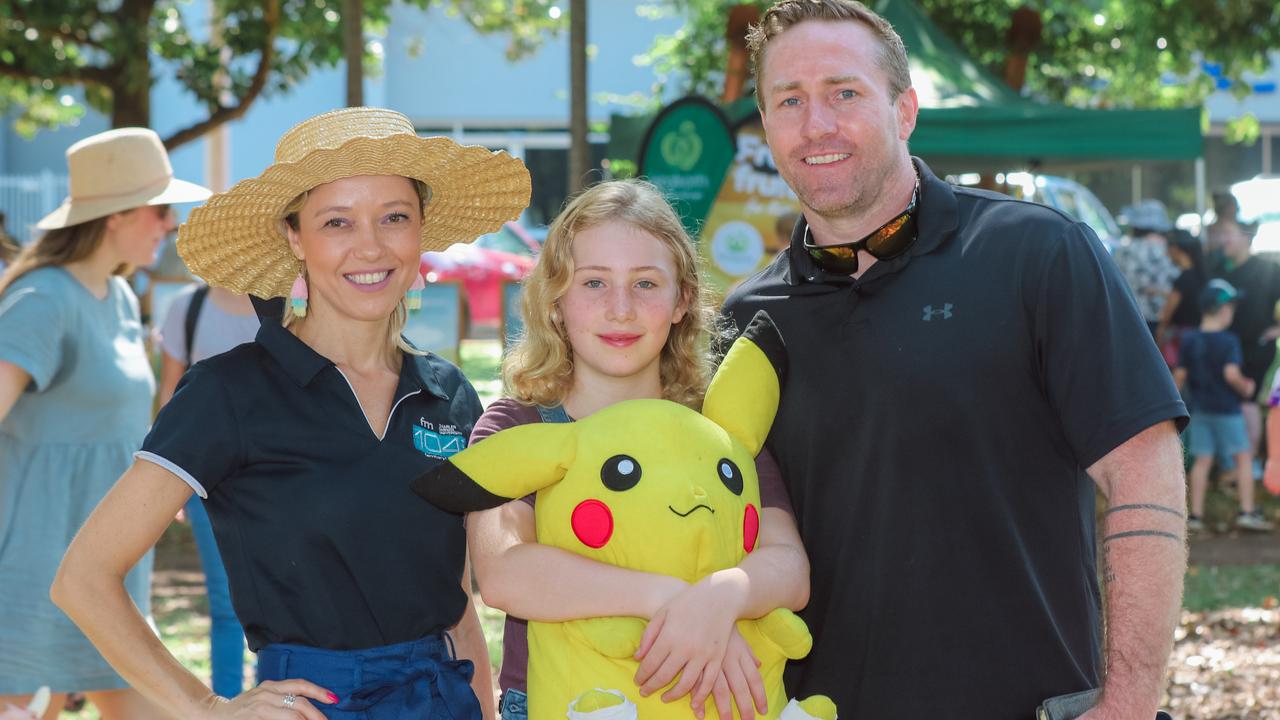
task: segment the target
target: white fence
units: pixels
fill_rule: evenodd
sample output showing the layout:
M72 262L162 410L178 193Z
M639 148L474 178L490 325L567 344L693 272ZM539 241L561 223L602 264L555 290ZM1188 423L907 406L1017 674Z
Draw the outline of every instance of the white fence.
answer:
M0 175L0 209L6 216L5 224L8 232L24 244L31 241L38 233L35 224L45 215L57 208L68 193L68 181L66 175L58 175L46 170L36 175Z

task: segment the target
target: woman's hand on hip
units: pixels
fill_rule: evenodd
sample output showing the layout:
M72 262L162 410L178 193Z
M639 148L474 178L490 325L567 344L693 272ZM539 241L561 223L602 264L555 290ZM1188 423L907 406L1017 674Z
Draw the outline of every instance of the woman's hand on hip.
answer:
M339 700L337 696L315 684L301 679L291 679L280 681L265 681L256 687L230 699L215 696L211 699L206 720L234 719L273 720L325 720L324 716L315 707L313 702L328 705L336 704Z

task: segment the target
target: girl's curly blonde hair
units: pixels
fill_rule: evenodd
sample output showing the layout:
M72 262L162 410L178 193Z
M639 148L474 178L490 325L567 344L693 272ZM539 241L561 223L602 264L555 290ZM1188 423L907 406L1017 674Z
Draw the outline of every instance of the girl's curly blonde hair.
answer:
M641 180L620 180L598 183L572 199L550 227L536 266L525 280L521 308L525 331L504 360L502 371L506 395L525 403L552 406L562 403L572 385L574 366L573 354L563 327L559 323L558 300L569 290L575 270L572 255L574 236L585 230L610 221L625 222L658 238L672 253L679 290L689 309L683 318L673 326L661 352L659 364L663 398L696 408L700 405L710 373L711 362L706 346L709 330L714 324L715 313L704 294L703 284L692 243L679 218L656 186Z

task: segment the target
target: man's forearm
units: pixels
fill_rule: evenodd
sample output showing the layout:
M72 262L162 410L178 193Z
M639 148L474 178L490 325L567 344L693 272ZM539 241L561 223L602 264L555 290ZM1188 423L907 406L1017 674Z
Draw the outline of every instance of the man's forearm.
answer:
M1173 632L1179 617L1186 558L1184 540L1181 533L1157 529L1162 524L1115 518L1106 522L1102 549L1105 590L1105 672L1103 708L1115 708L1117 718L1152 718L1161 695L1173 639ZM1136 525L1144 525L1142 529L1131 529Z
M1105 605L1105 676L1102 701L1089 717L1134 720L1154 717L1165 679L1174 630L1179 617L1186 560L1185 535L1185 485L1180 444L1170 423L1165 423L1138 434L1090 470L1109 500L1101 534Z

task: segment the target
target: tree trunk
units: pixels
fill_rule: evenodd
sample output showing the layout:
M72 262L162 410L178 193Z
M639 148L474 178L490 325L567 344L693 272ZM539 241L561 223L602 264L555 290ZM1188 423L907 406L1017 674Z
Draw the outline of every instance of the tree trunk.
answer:
M150 87L136 88L126 87L124 81L112 88L112 107L111 122L112 128L131 127L150 127Z
M760 21L760 11L757 6L746 4L739 4L729 9L726 26L726 41L728 52L721 102L725 104L731 103L742 97L746 82L750 75L749 60L749 52L746 42L746 33L750 26Z
M128 127L150 127L150 94L152 83L149 52L149 20L155 0L124 0L119 11L124 17L119 27L124 47L137 48L141 50L122 54L117 60L115 81L111 84L112 98L111 122L113 128Z
M1027 68L1030 54L1040 42L1042 33L1042 21L1038 12L1030 7L1024 6L1011 12L1011 25L1007 35L1009 54L1006 59L1004 77L1007 84L1016 91L1021 92L1025 83Z
M346 60L346 103L348 107L364 106L363 91L363 67L364 47L362 31L362 0L343 0L342 14L344 49Z
M569 157L568 192L573 195L585 186L590 168L590 150L588 142L587 105L587 0L570 0L570 131L571 141Z

